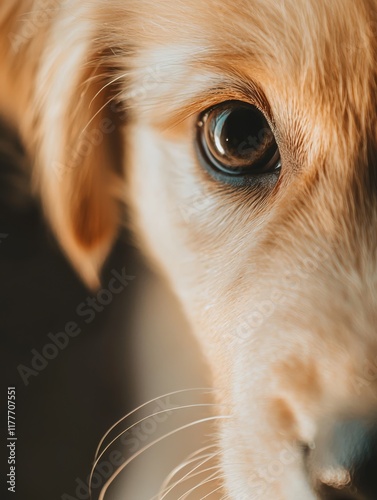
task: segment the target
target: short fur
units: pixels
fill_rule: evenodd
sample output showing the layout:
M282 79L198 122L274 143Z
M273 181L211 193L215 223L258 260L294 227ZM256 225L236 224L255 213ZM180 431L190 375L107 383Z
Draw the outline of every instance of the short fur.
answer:
M173 286L206 353L221 403L226 403L230 417L219 428L224 487L229 499L311 500L318 497L305 470L301 444L311 445L322 421L333 421L345 413L368 414L376 410L377 338L377 280L376 131L377 87L376 40L377 2L373 0L241 0L234 1L164 0L94 0L86 3L73 0L24 0L0 5L0 110L18 129L35 164L34 179L48 217L64 250L87 282L96 287L98 271L117 232L121 199L128 203L131 223L144 249ZM256 101L271 118L281 151L283 166L280 180L272 190L252 193L218 185L201 170L194 147L196 117L208 106L230 99ZM291 460L284 460L288 448Z

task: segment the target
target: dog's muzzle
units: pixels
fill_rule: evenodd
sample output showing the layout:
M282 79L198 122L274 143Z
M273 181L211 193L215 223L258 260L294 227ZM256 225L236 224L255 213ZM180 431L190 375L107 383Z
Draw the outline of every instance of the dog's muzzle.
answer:
M321 499L328 500L377 500L377 414L372 418L349 418L330 424L323 424L319 430L312 448L308 452L307 460L308 470Z

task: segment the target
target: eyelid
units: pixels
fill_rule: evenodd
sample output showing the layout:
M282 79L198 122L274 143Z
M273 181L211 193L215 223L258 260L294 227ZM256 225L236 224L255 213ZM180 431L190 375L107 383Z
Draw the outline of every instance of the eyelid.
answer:
M155 124L164 131L170 131L184 122L200 115L204 111L225 101L241 101L253 105L257 108L264 114L272 129L275 129L275 124L269 103L262 89L256 84L250 81L246 82L242 80L230 78L217 85L198 95L195 99L191 97L189 101L177 110L170 113L169 117L164 117Z

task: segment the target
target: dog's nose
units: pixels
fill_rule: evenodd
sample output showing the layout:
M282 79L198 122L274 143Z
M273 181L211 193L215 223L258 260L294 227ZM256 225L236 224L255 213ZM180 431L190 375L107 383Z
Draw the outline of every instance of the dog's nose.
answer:
M308 452L308 465L309 473L322 500L377 500L377 417L365 419L345 419L334 424L322 426L311 448Z

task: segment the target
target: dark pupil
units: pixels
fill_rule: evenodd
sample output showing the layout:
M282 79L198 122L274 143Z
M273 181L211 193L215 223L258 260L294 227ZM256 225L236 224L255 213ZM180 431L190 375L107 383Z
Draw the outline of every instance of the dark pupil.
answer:
M222 110L217 110L218 114L212 123L213 128L212 132L218 154L220 154L229 166L239 167L252 165L259 166L260 163L266 164L272 159L276 151L276 145L273 134L266 120L261 112L255 108L238 106L237 108L229 108Z

